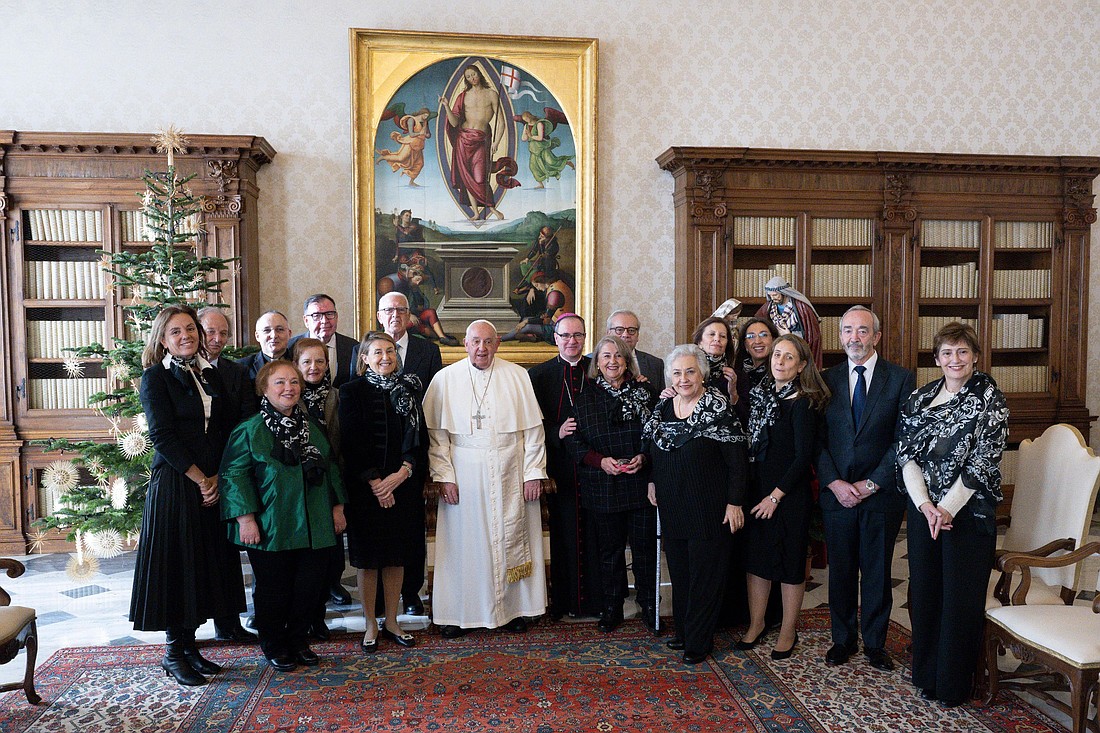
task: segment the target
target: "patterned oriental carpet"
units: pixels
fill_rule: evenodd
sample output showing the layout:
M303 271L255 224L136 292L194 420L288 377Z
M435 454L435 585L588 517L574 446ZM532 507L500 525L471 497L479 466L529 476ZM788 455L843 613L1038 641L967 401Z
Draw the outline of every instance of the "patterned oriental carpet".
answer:
M700 666L687 666L633 620L612 635L601 634L592 623L539 624L523 635L479 631L453 642L422 632L416 649L404 650L382 639L377 653L366 658L358 650L358 633L313 646L322 657L322 666L280 674L266 664L255 646L218 645L205 647L206 655L228 668L208 686L184 689L165 677L159 666L161 646L102 647L62 649L37 671L37 688L46 703L30 707L19 691L0 696L0 730L4 733L78 733L159 732L201 733L411 731L495 731L544 733L638 731L771 731L1010 732L1066 731L1016 696L1003 692L993 706L946 709L920 699L907 680L907 669L886 675L869 668L861 654L846 665L829 668L821 661L830 643L827 609L803 611L799 646L791 660L773 661L765 644L750 652L732 651L738 632L721 632L714 657ZM906 631L892 624L888 651L901 666L905 664Z

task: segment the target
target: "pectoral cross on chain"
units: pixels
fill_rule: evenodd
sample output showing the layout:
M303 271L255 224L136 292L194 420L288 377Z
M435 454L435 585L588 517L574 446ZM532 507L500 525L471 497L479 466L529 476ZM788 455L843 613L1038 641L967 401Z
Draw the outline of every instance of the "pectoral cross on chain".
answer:
M479 407L476 413L471 416L476 421L478 430L482 429L482 421L486 416L482 415Z

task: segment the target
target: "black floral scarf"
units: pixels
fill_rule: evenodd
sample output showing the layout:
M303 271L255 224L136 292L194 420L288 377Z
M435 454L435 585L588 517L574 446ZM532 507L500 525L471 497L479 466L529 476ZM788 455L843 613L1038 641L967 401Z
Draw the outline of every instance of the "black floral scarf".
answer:
M313 384L303 380L302 400L309 416L318 421L321 425L326 427L325 406L331 387L331 379L329 374L326 370L320 383Z
M260 399L260 412L264 422L275 438L275 442L272 454L275 459L287 466L301 465L308 485L319 486L323 481L325 472L324 459L320 451L310 440L309 420L305 411L297 404L290 415L284 415L275 408L265 395Z
M198 355L185 359L175 355L169 355L174 375L190 389L193 380L188 377L188 372L194 375L200 387L208 396L217 396L199 363Z
M620 420L625 423L635 419L644 422L650 418L651 410L649 406L652 394L640 383L634 380L630 380L623 382L622 386L617 388L610 384L599 372L594 382L618 401L620 406Z
M965 487L976 491L969 504L977 518L993 523L996 504L1002 500L1000 462L1006 443L1009 413L1006 400L991 376L976 370L959 392L946 402L932 407L928 406L944 386L944 379L940 378L914 391L903 406L900 421L900 436L897 446L897 466L902 467L912 459L919 464L926 481L930 498L937 503L943 499L957 478L961 476ZM898 481L898 489L904 490L903 482Z
M421 382L418 376L412 373L397 375L383 376L368 368L364 375L369 383L387 393L390 402L396 412L404 418L402 452L408 452L420 445L420 426L421 422L419 402L417 397L422 389Z
M713 388L707 387L692 412L686 420L661 420L662 408L668 399L660 400L643 427L643 438L650 440L661 450L668 451L682 446L691 440L700 437L731 443L745 440L745 436L739 422L729 407L727 398Z
M749 461L756 462L764 460L769 442L769 430L777 421L779 414L779 401L798 394L798 382L794 379L776 392L775 383L771 377L767 377L751 389L749 395L750 418L749 423Z

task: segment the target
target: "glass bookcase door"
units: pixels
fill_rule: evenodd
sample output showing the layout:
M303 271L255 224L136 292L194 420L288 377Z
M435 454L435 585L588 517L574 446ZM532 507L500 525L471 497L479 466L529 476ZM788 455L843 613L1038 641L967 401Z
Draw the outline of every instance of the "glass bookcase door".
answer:
M1003 392L1032 396L1048 396L1051 390L1051 372L1049 336L1053 301L1052 253L1055 239L1055 227L1053 221L1026 221L998 220L993 225L993 249L994 267L991 298L991 327L989 337L990 371Z
M100 207L78 208L26 207L17 212L17 238L13 243L19 263L17 284L22 293L21 304L15 314L23 339L22 357L17 364L17 414L22 418L21 425L33 431L35 417L46 419L57 410L73 417L95 415L86 405L89 395L107 390L107 373L100 360L90 359L75 360L67 349L98 343L103 344L110 338L109 297L101 267L102 252L105 248L104 209ZM64 367L67 360L79 366L72 373Z

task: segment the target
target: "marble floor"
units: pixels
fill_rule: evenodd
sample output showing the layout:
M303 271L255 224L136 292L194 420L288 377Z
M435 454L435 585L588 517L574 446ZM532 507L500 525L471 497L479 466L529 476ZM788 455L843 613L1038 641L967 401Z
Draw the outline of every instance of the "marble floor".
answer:
M17 557L27 568L23 576L13 579L0 575L0 584L13 598L13 605L31 606L37 611L40 641L39 666L60 648L76 646L163 644L163 632L136 632L127 618L133 575L134 552L128 552L114 558L100 560L98 573L76 581L65 572L70 556L66 554L41 554ZM908 580L904 527L894 553L893 565L894 621L909 629L906 599ZM361 607L357 602L347 606L328 606L327 624L334 633L362 633L366 625ZM804 609L827 605L828 569L814 569L805 594ZM1094 581L1100 568L1100 558L1095 557L1082 576L1082 589L1076 603L1090 604L1095 594ZM19 657L0 668L0 682L21 679L24 651ZM400 621L404 629L414 632L430 625L427 617L401 616ZM671 616L671 592L662 592L662 615ZM213 623L209 622L198 630L198 640L213 638ZM354 569L348 567L343 584L354 593L355 583ZM1099 512L1094 518L1090 540L1100 540L1100 516ZM637 615L637 606L628 599L626 611L629 618ZM252 576L246 556L242 553L247 586Z

